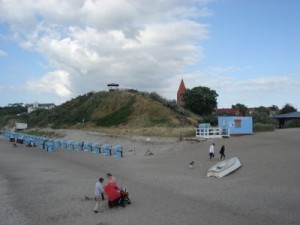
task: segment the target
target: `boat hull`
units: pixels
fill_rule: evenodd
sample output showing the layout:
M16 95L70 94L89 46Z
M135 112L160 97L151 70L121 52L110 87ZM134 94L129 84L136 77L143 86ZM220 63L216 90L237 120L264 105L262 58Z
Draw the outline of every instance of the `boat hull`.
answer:
M214 177L221 178L231 173L240 167L241 167L241 164L238 158L236 157L234 157L227 160L225 160L213 166L209 169L207 173L207 177Z

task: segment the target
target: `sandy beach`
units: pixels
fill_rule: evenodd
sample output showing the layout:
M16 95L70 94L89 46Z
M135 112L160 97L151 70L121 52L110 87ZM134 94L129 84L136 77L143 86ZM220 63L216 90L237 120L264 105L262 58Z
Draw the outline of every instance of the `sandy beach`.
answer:
M300 224L300 128L277 130L273 132L257 133L253 135L210 140L200 142L192 141L179 141L175 138L145 137L112 136L92 132L71 130L66 132L66 139L90 141L115 145L120 143L124 149L124 158L118 159L97 154L61 149L51 153L35 148L29 148L22 145L15 147L5 139L0 138L0 225L38 225L42 224L53 225L61 224L66 225L131 225L152 224L165 225L188 224L255 225L270 224L275 225ZM107 172L111 172L122 187L126 187L130 193L131 205L109 209L106 201L104 212L96 214L93 212L94 200L85 200L85 196L93 197L94 185L99 177L104 177ZM223 143L226 148L226 159L235 156L240 159L242 167L233 173L223 178L206 178L207 169L220 161L218 153L213 160L209 160L208 153L209 144L216 142L216 154ZM192 170L188 166L188 161L195 161L195 166ZM148 148L154 154L150 156L144 156Z

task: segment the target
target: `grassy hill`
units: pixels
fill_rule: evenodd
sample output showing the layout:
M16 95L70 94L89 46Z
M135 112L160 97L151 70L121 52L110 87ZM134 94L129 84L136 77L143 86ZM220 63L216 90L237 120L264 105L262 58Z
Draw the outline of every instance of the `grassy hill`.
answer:
M84 129L102 131L108 133L131 134L172 136L176 133L188 130L194 130L193 124L197 123L198 117L188 112L181 108L174 102L166 100L155 93L147 93L130 90L132 91L92 92L81 95L50 110L37 110L29 114L25 113L6 121L6 125L14 120L18 122L27 122L29 128L51 128L56 129L60 128L69 129Z

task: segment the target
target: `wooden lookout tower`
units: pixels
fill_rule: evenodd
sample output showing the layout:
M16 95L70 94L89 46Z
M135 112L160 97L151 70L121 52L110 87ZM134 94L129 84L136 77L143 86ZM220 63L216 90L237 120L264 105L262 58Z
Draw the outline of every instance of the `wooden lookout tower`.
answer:
M107 85L109 89L109 91L115 91L119 89L119 84L113 83L109 83L111 84L107 84Z

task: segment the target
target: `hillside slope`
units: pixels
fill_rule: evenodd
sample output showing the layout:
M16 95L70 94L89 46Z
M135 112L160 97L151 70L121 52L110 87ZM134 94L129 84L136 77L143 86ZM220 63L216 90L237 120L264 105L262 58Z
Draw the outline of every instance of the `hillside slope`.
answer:
M155 127L165 127L174 128L194 124L198 118L187 117L186 113L183 109L178 107L176 103L168 101L153 93L152 94L134 91L121 91L103 92L91 92L84 95L81 95L50 110L37 110L29 114L23 114L17 118L23 122L27 122L30 128L78 128L127 128L131 129Z

